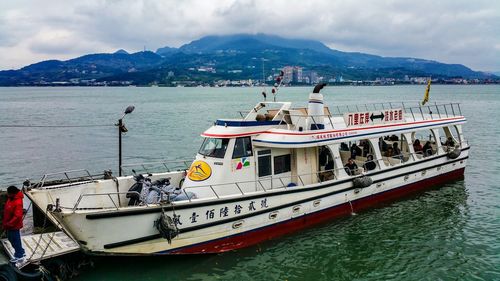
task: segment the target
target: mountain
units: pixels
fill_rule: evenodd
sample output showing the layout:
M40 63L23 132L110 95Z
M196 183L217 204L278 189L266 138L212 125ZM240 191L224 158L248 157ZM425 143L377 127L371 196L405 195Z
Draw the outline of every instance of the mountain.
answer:
M213 36L206 36L180 47L180 51L187 53L208 53L218 51L224 51L231 50L240 51L264 49L285 48L310 50L322 53L332 53L333 51L321 42L317 41L301 39L288 39L273 35L261 34L252 35L248 34L235 34L237 35Z
M155 52L145 51L130 54L121 49L112 54L92 54L65 61L52 60L36 63L17 70L0 71L0 85L6 86L27 85L58 85L62 84L93 85L142 85L154 83L170 85L176 81L195 81L195 83L209 83L223 79L262 79L264 66L265 76L273 75L280 69L287 65L300 66L309 71L314 71L327 79L341 75L344 79L357 80L373 80L377 78L389 78L403 81L404 76L415 77L426 77L431 76L435 79L463 78L498 81L498 77L491 74L475 71L461 64L447 64L423 59L399 57L386 57L354 52L344 52L331 49L319 41L283 38L275 35L257 34L237 34L221 36L206 36L177 48L166 47L160 48Z
M179 49L166 46L165 47L159 48L156 50L156 54L163 56L170 55L179 51Z
M53 60L44 61L24 67L18 70L0 71L0 85L10 86L11 85L23 85L44 84L48 82L67 82L72 79L89 80L112 76L118 73L129 72L138 72L153 68L157 66L161 63L161 57L153 52L139 52L131 54L118 53L108 54L92 54L65 61Z
M115 50L114 54L129 54L126 50L122 49L120 49L116 51Z
M334 64L338 67L343 67L377 69L398 69L402 68L412 71L450 77L459 76L474 78L482 77L483 73L478 73L462 65L456 64L446 64L422 59L390 57L384 57L354 52L343 52L331 49L319 41L299 39L288 39L273 35L259 34L254 35L244 34L236 34L238 35L216 36L207 36L180 47L179 50L185 53L206 54L221 52L243 52L257 54L270 50L297 53L297 59L304 59L303 64L314 65L318 65L327 63ZM286 63L294 64L293 58Z

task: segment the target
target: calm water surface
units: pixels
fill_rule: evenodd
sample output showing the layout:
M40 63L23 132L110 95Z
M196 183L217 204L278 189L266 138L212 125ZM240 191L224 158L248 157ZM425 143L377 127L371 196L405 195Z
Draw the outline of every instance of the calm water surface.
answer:
M171 257L133 258L98 258L94 260L94 267L83 271L77 280L500 280L500 171L498 141L500 130L500 86L435 86L431 89L431 101L460 102L468 121L465 127L465 134L473 148L464 179L385 206L342 219L249 248L219 255ZM26 178L38 179L44 173L63 170L85 168L93 172L101 172L105 169L117 170L117 134L113 124L127 105L136 105L136 110L125 119L129 132L124 138L124 163L193 157L201 142L200 133L211 125L217 117L237 117L236 110L247 110L260 100L260 88L45 88L0 88L0 186L21 182ZM330 87L324 90L326 104L333 105L375 102L420 100L424 90L424 86L394 86L390 87ZM278 100L289 100L305 107L310 88L282 88ZM89 124L108 125L101 127L59 128L6 128L1 125L85 125Z

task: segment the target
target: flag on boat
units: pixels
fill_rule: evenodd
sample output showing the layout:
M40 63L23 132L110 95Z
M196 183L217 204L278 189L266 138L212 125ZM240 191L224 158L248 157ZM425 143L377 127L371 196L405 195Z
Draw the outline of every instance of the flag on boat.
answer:
M429 99L429 95L431 82L431 79L429 78L426 90L424 96L423 100L421 104L421 105L425 105L425 103L427 103Z

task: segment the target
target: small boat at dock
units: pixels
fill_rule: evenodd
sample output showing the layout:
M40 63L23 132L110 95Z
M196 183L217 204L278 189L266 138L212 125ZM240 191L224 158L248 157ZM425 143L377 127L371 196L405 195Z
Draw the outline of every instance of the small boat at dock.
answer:
M161 255L219 253L245 247L368 208L437 185L463 177L470 148L461 128L466 122L458 103L451 103L426 105L406 102L350 105L345 107L325 105L322 92L323 85L317 85L309 95L308 107L294 107L291 102L261 101L236 119L219 119L202 134L203 142L195 158L185 163L160 163L165 169L161 172L144 171L116 177L108 173L103 179L89 175L74 180L65 173L67 180L47 184L45 177L39 182L29 184L26 194L38 209L43 210L52 222L78 243L83 252L94 255Z

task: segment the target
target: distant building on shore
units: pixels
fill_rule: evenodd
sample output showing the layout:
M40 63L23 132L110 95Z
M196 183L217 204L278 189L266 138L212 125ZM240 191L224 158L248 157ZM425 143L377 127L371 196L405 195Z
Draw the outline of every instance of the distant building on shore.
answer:
M292 83L294 84L298 84L302 83L307 84L313 84L318 83L320 79L317 72L309 70L303 70L303 67L297 66L286 66L282 69L284 73L283 79L283 83L288 84Z
M288 84L289 83L302 83L303 77L303 68L298 66L285 66L283 69L284 74L283 78L283 82Z
M308 84L317 84L319 81L319 77L317 72L313 71L303 71L302 76L303 81L301 82Z

